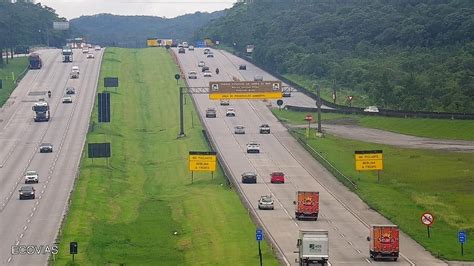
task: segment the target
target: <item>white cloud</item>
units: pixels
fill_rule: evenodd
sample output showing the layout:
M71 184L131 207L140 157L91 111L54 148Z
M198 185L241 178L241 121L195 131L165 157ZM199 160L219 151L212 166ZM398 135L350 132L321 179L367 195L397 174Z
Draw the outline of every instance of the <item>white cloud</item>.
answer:
M119 15L143 15L158 16L170 18L199 11L204 12L211 12L231 7L237 0L177 0L173 1L169 0L44 0L37 1L56 10L57 14L61 17L65 17L69 19L80 17L82 15L92 15L102 13L109 13Z

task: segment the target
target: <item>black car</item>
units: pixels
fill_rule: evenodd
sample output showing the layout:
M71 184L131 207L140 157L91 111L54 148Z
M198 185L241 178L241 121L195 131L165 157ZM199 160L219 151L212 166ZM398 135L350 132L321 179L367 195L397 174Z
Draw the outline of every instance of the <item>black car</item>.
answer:
M242 174L242 183L257 183L257 175L255 173L251 172L246 172Z
M208 71L209 69L209 67L207 66L203 66L202 68L202 72Z
M40 146L40 153L49 153L53 152L53 145L50 143L42 143Z
M67 87L66 90L66 94L71 95L71 94L75 94L75 88L73 87Z
M27 199L35 199L35 190L33 186L22 186L20 190L19 191L19 198L20 200Z
M183 53L184 54L185 53L185 49L183 48L179 48L178 53Z
M206 109L206 118L216 118L217 116L217 112L215 108L210 108L212 107Z
M246 70L246 65L245 64L241 64L240 66L239 64L239 70Z

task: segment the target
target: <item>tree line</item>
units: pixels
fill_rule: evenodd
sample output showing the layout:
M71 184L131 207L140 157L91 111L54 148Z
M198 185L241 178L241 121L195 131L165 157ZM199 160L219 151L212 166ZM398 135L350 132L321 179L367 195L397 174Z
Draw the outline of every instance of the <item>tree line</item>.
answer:
M355 91L367 96L373 104L384 108L409 110L465 112L474 112L474 1L468 0L361 0L357 1L309 0L255 0L250 3L237 3L225 16L215 20L196 34L196 39L209 36L244 53L247 44L255 44L255 49L252 56L254 60L282 74L298 74L326 85L336 81L337 89Z
M49 46L60 47L64 44L69 32L67 31L58 31L53 29L53 22L58 21L66 21L66 19L58 16L53 8L44 6L39 3L35 4L30 1L17 1L13 3L10 1L0 0L0 50L4 53L8 52L13 55L16 46ZM0 56L0 68L5 62L3 56Z

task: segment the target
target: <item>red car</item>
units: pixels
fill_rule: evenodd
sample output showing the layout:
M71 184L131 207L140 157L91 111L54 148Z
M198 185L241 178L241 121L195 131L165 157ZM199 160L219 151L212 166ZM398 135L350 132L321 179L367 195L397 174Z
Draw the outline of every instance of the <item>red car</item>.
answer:
M284 173L282 172L272 172L271 175L271 183L284 183L285 181Z

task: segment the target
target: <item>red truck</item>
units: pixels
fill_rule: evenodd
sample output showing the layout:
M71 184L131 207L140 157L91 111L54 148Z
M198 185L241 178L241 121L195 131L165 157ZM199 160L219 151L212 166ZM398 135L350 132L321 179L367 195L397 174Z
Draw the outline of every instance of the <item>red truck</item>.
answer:
M304 219L310 219L317 220L319 212L319 192L310 191L298 191L296 197L296 201L293 203L296 205L295 216L297 220Z
M395 261L399 258L399 230L398 226L394 225L371 225L370 232L370 236L366 239L370 241L370 257L375 260L384 259L391 259Z

